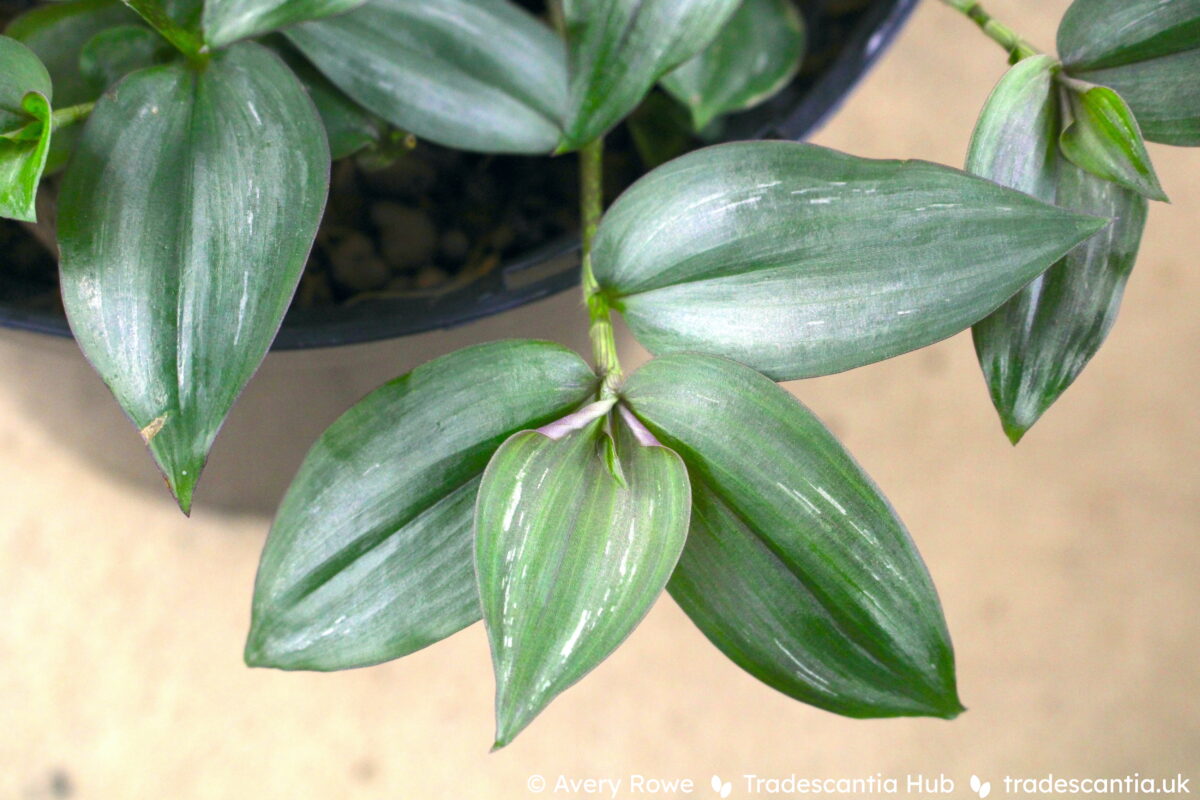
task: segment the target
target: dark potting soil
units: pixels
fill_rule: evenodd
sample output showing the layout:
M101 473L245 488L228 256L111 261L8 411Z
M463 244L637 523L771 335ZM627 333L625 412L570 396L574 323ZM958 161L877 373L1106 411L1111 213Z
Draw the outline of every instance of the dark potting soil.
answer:
M356 303L373 298L444 292L468 284L504 263L578 229L577 159L573 158L491 156L455 151L418 141L384 167L377 156L353 157L334 162L327 210L292 306L295 310ZM37 227L0 219L0 300L35 310L62 312L58 289L53 227L54 200L59 177L44 181ZM797 0L809 26L808 51L798 81L812 80L836 56L849 31L872 0ZM606 140L606 194L609 202L642 173L655 165L640 155L633 136L624 125ZM682 115L661 115L665 96L658 93L636 116L676 154L705 143L687 132ZM0 24L12 6L13 0L0 0ZM524 0L523 5L539 11L544 0ZM642 113L656 104L659 112Z

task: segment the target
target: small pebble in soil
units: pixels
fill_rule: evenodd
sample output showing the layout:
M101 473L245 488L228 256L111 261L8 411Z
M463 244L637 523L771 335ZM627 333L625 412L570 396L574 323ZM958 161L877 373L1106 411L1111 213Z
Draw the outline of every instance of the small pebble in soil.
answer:
M449 275L442 269L432 266L425 266L417 274L414 283L415 288L419 290L426 290L434 288L446 283L449 279Z
M390 272L386 264L378 255L370 238L364 234L357 232L349 232L329 251L333 278L345 288L355 291L372 291L383 287L390 278Z
M451 264L461 264L466 258L470 249L470 239L462 229L454 228L443 233L438 244L438 252L440 257Z
M434 186L437 181L437 170L433 164L416 154L401 158L384 169L360 171L363 185L376 194L400 200L418 200L425 196Z
M370 213L371 220L379 232L381 253L388 266L397 271L417 266L432 259L438 240L437 229L427 213L419 209L388 201L373 203Z

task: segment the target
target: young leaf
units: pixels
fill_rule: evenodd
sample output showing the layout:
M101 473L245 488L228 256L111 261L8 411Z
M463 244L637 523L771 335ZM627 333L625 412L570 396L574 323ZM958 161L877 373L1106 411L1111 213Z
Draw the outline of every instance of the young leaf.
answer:
M622 394L635 413L662 442L680 454L686 464L693 494L692 520L686 547L668 587L673 597L711 641L741 667L769 685L801 701L850 717L925 715L952 718L962 710L956 691L953 651L933 584L908 534L876 487L814 416L783 389L751 369L721 358L676 354L652 360L631 376Z
M368 110L423 139L456 148L483 152L544 154L552 150L560 134L559 124L566 102L566 70L563 44L547 26L508 0L443 0L435 4L421 0L372 0L367 5L346 15L292 27L285 34L331 81Z
M1058 32L1058 48L1068 73L1089 82L1110 87L1128 102L1146 139L1167 144L1200 146L1200 93L1196 89L1196 76L1200 69L1200 0L1076 0L1065 14Z
M213 48L222 48L240 39L255 37L295 24L327 17L346 12L363 4L364 0L206 0L203 13L203 25L206 43Z
M1059 132L1060 128L1059 95L1056 77L1059 67L1055 59L1046 55L1038 55L1021 60L1011 67L989 96L972 137L967 170L1032 196L1052 204L1056 197Z
M189 510L193 489L211 444L230 407L265 355L290 301L314 237L328 188L329 155L321 122L301 85L274 55L256 44L243 44L217 54L202 70L180 63L132 73L98 102L64 180L59 202L62 295L73 332L82 349L142 434L183 510Z
M199 32L199 17L202 10L203 0L122 0L148 24L181 53L190 58L202 60L209 50Z
M650 172L618 199L600 224L593 253L595 275L612 302L624 313L639 341L654 353L696 351L728 356L780 380L839 372L921 347L961 331L989 313L1061 256L1105 225L1104 220L1065 211L957 170L928 163L868 160L805 144L765 141L721 145L696 151Z
M702 131L716 116L753 107L771 97L790 82L800 67L805 47L805 33L802 19L793 0L742 0L738 9L707 48L662 78L662 87L690 108L695 129Z
M1126 280L1134 263L1147 211L1147 201L1137 194L1077 168L1060 156L1055 145L1059 138L1058 91L1053 60L1044 56L1023 60L1009 70L988 99L973 135L967 165L969 170L1049 202L1115 220L1112 225L1070 253L973 328L974 346L1005 432L1016 443L1078 375L1102 343L1114 321Z
M658 79L705 48L711 42L738 7L740 0L564 0L563 5L567 30L570 76L569 110L560 150L576 149L605 134L635 108Z
M106 29L93 36L82 48L79 58L80 71L99 94L133 71L165 62L174 57L175 52L161 36L144 26L132 25L122 25Z
M51 76L55 105L63 108L95 100L101 92L82 75L80 63L82 47L97 33L114 26L132 23L140 24L138 17L119 0L75 0L71 2L53 3L36 7L15 18L8 26L6 33L25 44L40 58ZM52 138L44 174L51 174L64 166L82 129L79 124L57 131Z
M283 500L264 549L255 586L252 625L244 654L247 664L285 669L337 670L379 663L409 654L480 619L480 610L472 556L474 507L480 476L499 444L514 432L551 421L582 403L596 390L596 377L578 355L556 344L531 341L504 341L470 347L435 360L374 391L338 419L313 446Z
M623 483L614 476L605 454L602 409L590 408L579 418L594 417L581 428L567 423L515 434L496 453L482 477L475 517L475 565L496 677L496 748L508 744L550 701L605 659L643 618L662 591L682 549L687 530L690 499L685 468L677 455L653 442L640 441L624 420L612 422Z
M9 37L0 36L0 216L25 221L36 221L35 201L38 187L47 159L52 133L50 100L52 93L51 79L45 67L27 46Z
M1071 121L1059 136L1062 153L1077 166L1101 178L1117 183L1150 199L1167 201L1147 152L1137 123L1123 99L1111 89L1067 79L1066 94L1070 105Z

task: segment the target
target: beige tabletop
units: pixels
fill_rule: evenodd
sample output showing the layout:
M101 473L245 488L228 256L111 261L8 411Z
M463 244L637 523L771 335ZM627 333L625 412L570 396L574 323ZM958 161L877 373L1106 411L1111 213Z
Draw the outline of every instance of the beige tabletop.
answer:
M0 335L0 675L0 798L439 800L443 798L526 798L534 774L551 781L544 797L601 797L552 791L559 777L620 779L622 798L688 795L629 792L631 775L694 780L697 797L713 797L711 775L733 782L731 798L754 797L743 777L896 778L904 797L907 777L944 775L965 798L972 773L992 782L992 797L1005 797L1004 777L1200 776L1200 423L1195 401L1200 392L1200 151L1151 147L1173 205L1155 205L1119 320L1104 351L1016 450L1006 443L990 406L968 336L852 373L790 385L822 416L881 485L911 529L939 588L957 651L961 694L969 710L957 720L852 721L799 705L748 677L720 655L666 599L613 657L561 698L508 749L489 756L492 682L486 641L479 625L398 663L327 676L250 670L240 663L254 572L274 502L315 434L368 388L431 356L474 341L508 335L550 336L584 346L574 293L459 331L333 352L273 355L236 410L214 451L191 521L174 510L131 428L70 344L10 332ZM975 114L1005 66L1002 52L938 2L926 2L897 43L816 142L866 156L920 158L961 165ZM992 9L1048 48L1065 0L992 0ZM626 338L631 363L645 358Z

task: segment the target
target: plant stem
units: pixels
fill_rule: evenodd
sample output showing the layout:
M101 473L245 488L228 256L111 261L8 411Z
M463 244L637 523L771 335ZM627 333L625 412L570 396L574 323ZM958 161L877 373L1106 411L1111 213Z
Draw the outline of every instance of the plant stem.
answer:
M603 176L602 167L603 139L597 139L580 149L580 170L582 233L582 289L589 316L589 333L596 367L602 379L600 399L615 397L622 373L618 358L608 299L603 294L592 270L592 248L603 210Z
M1040 50L1032 45L1008 26L998 21L982 8L978 0L941 0L947 5L957 10L976 23L987 36L1002 46L1009 54L1012 63L1039 54Z
M64 127L68 126L85 119L89 116L95 106L95 102L89 102L54 110L51 117L52 123L52 129L56 131Z
M90 102L52 111L50 119L51 130L55 131L86 118L91 112L95 104ZM43 128L42 122L37 119L31 119L23 125L13 130L0 134L0 138L18 141L27 141L36 140L41 135Z
M207 46L199 36L176 23L166 12L158 0L123 0L126 5L132 9L197 67L204 67L210 56Z

